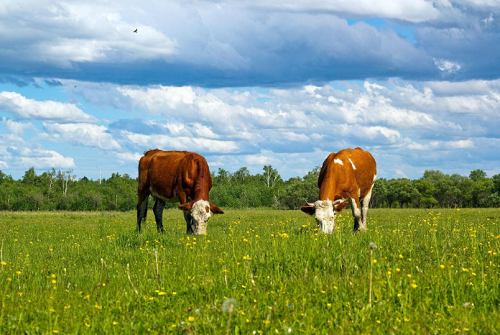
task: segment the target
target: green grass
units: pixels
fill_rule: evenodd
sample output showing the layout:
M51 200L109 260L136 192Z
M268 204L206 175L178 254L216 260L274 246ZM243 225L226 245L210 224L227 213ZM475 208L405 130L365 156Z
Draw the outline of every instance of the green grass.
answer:
M157 235L151 211L142 234L135 234L135 213L0 213L0 241L3 245L0 269L0 334L60 334L129 333L219 334L253 334L281 334L285 333L328 334L336 333L407 334L500 333L500 211L496 209L468 209L454 210L439 209L435 210L370 210L368 220L369 232L352 234L352 217L346 210L339 219L335 235L321 235L312 218L298 211L246 210L227 210L226 214L212 217L208 227L209 236L186 236L182 213L178 210L166 210L164 216L165 235ZM379 246L373 253L373 302L369 305L370 241ZM231 315L221 307L227 298L234 298L238 304Z

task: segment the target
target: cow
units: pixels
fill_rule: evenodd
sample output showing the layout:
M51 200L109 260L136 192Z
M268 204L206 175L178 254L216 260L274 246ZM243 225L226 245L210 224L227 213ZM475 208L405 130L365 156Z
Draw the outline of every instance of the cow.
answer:
M166 202L172 203L181 202L179 207L183 212L187 227L187 234L206 234L208 221L212 214L223 214L222 210L209 201L209 192L212 187L212 181L208 165L204 157L193 152L181 151L165 151L154 149L145 152L139 161L138 170L139 174L138 183L137 229L140 233L141 225L146 219L149 195L151 194L155 200L153 208L158 232L164 232L162 216Z
M319 200L313 203L309 203L305 206L301 207L302 211L310 215L314 215L317 222L323 232L328 234L333 232L335 228L335 220L336 214L345 208L348 204L347 199L351 200L352 211L354 218L354 231L362 230L363 231L367 230L367 214L373 187L377 172L375 160L369 152L365 151L358 147L354 149L346 149L342 150L337 153L331 153L324 162L320 172L318 180L319 194Z

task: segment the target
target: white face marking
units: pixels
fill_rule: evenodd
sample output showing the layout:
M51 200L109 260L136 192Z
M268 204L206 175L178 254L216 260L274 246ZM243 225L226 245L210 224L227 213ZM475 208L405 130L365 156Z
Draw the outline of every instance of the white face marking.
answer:
M334 163L341 165L343 165L343 161L339 159L334 159Z
M333 205L331 200L319 200L314 203L315 211L315 218L323 233L329 234L333 233L335 226L335 214Z
M356 168L354 164L353 163L349 157L348 159L350 162L354 170L356 170Z
M191 212L193 230L195 234L206 234L206 229L209 218L211 217L210 204L208 201L203 200L199 200L192 205ZM206 211L208 207L208 212Z

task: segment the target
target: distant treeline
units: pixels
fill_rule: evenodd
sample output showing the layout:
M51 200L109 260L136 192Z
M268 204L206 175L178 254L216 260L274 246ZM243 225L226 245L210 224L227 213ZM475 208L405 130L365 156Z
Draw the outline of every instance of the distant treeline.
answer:
M109 179L91 180L86 177L78 179L69 171L58 171L52 169L38 176L33 168L29 168L21 180L16 180L0 171L0 210L30 211L37 210L107 211L112 210L124 211L135 210L137 198L137 180L126 174L113 173ZM456 174L450 175L434 170L427 170L422 178L414 180L403 178L389 180L382 178L376 180L370 207L388 208L481 207L500 207L500 173L489 179L483 170L473 170L468 177ZM312 202L318 199L318 182L319 166L303 177L298 177L283 181L277 170L269 165L265 165L261 174L251 175L246 166L233 173L219 168L217 172L212 172L213 187L209 197L212 202L222 208L244 208L267 207L281 209L298 209L307 201ZM167 207L175 207L179 204L167 204ZM149 206L154 205L151 200Z

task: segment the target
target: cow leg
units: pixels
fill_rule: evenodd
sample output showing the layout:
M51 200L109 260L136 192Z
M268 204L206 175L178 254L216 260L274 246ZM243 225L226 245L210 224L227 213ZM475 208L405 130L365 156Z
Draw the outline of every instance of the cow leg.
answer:
M354 224L353 231L355 232L359 230L360 228L362 229L364 228L360 227L361 217L360 203L358 197L354 198L351 198L351 204L352 212L354 219Z
M141 222L145 222L147 213L148 201L149 197L149 193L142 193L138 195L137 214L137 231L140 232L141 230Z
M158 232L164 233L164 230L162 222L162 216L165 205L165 201L164 201L160 199L156 199L153 207L153 211L155 216L156 223Z
M194 234L194 232L192 229L192 224L191 226L192 219L191 212L189 211L185 212L184 211L184 216L186 223L187 231L186 229L186 234ZM178 195L179 199L181 204L184 204L188 202L187 196L186 193L182 192L181 191Z
M194 232L192 228L191 221L192 223L192 219L191 212L189 211L185 212L184 213L184 217L186 222L187 228L186 234L194 234Z
M367 213L369 208L369 204L371 197L373 186L372 187L368 193L364 196L361 203L362 209L362 214L361 212L362 218L361 223L360 230L367 230Z

